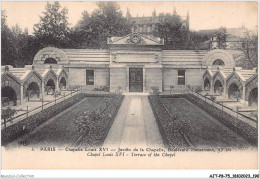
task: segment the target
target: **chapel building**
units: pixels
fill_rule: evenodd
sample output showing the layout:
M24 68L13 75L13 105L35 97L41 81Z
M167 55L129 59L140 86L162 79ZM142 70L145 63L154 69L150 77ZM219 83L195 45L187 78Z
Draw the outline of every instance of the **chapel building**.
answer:
M23 68L14 68L11 66L3 66L1 72L2 85L2 98L7 97L18 105L29 99L31 91L39 98L43 98L52 90L68 88L79 86L87 90L104 89L110 92L114 92L119 90L124 93L147 93L152 92L152 88L158 88L160 92L164 92L169 91L171 87L178 88L185 88L189 87L194 88L200 87L204 90L214 93L220 92L227 98L231 98L235 91L239 91L241 95L241 101L250 105L257 98L258 80L257 69L248 70L244 70L235 66L234 60L231 54L225 50L217 49L209 51L203 50L162 50L164 43L164 39L149 37L139 33L135 32L122 37L112 37L107 39L108 49L103 50L95 49L60 49L53 47L47 47L40 50L34 57L33 65L28 65Z

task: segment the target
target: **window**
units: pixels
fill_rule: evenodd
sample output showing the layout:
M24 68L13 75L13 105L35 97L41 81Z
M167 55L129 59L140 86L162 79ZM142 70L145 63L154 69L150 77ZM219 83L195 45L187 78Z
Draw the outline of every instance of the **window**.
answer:
M94 85L94 70L86 70L86 84L89 85Z
M139 27L139 32L142 33L143 32L143 28L141 27Z
M224 66L225 65L223 61L220 59L218 59L214 61L213 64L214 65L220 65Z
M151 32L151 28L152 27L148 26L147 31L149 34Z
M178 70L178 85L185 85L185 70Z
M57 61L53 58L47 58L44 62L44 64L57 64Z

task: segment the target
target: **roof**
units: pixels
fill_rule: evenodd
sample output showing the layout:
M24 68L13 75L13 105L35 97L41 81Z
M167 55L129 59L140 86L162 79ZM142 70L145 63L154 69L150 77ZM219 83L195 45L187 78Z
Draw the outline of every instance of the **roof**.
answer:
M236 72L239 76L241 79L241 80L246 81L254 75L256 74L256 71L254 70L238 70L240 71L236 71Z
M74 64L83 63L87 64L87 63L91 64L95 63L96 64L109 64L110 60L110 55L109 51L105 50L93 49L61 49L66 55L68 59L70 64Z
M30 70L26 68L11 68L13 69L9 69L9 72L13 74L15 76L22 81L23 80L25 79L28 74L29 74L31 70Z
M122 37L115 37L107 38L107 44L110 45L129 45L138 46L143 45L148 46L152 45L153 46L160 46L164 45L164 39L151 37L148 37L139 33L135 32L132 33Z
M220 71L224 77L225 79L233 72L233 68L223 68L225 69L221 69Z
M188 66L197 66L201 67L203 57L204 57L207 52L206 50L200 50L196 51L192 50L163 50L162 53L162 64L165 65L183 66L187 67Z
M242 38L246 37L245 36L246 31L247 33L247 29L245 28L227 28L226 31L227 29L227 33L232 35L235 36Z

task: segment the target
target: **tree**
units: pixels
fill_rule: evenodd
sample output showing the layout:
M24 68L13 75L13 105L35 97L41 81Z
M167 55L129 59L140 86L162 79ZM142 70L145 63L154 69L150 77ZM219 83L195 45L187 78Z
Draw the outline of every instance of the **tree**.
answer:
M75 27L75 31L73 35L73 39L78 39L81 35L84 40L79 41L82 42L79 47L88 48L107 48L107 38L114 36L123 36L131 32L131 26L123 16L119 6L116 2L97 2L98 9L94 10L91 16L85 11L82 14L82 18Z
M70 43L69 41L68 34L70 31L68 25L67 16L68 12L67 8L61 8L61 7L58 1L53 2L55 3L51 3L47 2L47 4L45 7L45 12L43 12L43 16L40 17L40 23L34 25L34 34L41 44L42 47L49 46L53 46L62 48L66 48L69 44Z
M15 66L15 62L17 58L18 55L16 53L14 44L15 40L14 36L13 36L12 32L7 25L7 17L6 12L7 11L3 10L1 12L1 64L4 65L10 65Z
M165 49L187 49L188 45L189 33L189 31L185 29L181 29L181 19L179 15L175 14L172 15L168 13L167 14L161 13L158 18L159 18L159 22L156 25L154 32L154 36L161 37L159 38L164 38L165 43L164 46Z
M200 34L196 32L192 31L194 32L190 32L190 38L188 44L188 49L193 50L209 50L209 42L210 38L209 36L204 34Z
M236 58L238 59L237 62L238 63L237 65L242 67L246 69L251 69L258 66L258 37L257 32L251 32L247 30L243 39L242 38L242 42L238 44L236 44L236 47L241 53L238 54Z
M227 45L226 42L227 36L227 32L226 28L222 27L221 27L216 34L217 48L220 49L226 49Z

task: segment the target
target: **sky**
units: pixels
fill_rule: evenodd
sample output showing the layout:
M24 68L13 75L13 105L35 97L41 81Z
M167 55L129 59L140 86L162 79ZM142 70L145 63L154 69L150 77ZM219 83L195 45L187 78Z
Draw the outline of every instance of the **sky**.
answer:
M229 28L237 28L243 25L250 29L257 28L258 22L258 11L257 2L245 2L241 1L235 2L200 2L192 1L194 2L166 1L137 1L133 2L127 1L122 1L117 3L119 4L124 16L125 16L128 7L132 16L151 16L154 9L155 9L157 14L164 12L165 13L172 13L175 7L178 14L186 17L188 10L190 17L190 30L196 30L215 29L223 26ZM46 2L40 1L18 1L8 2L2 1L2 9L6 10L8 27L11 27L17 24L23 29L27 27L30 35L33 33L33 25L39 23L40 19L39 17L45 9ZM81 13L85 10L90 13L97 8L95 1L73 1L75 2L67 1L60 2L62 7L67 7L68 11L68 20L71 27L77 23L82 16Z

